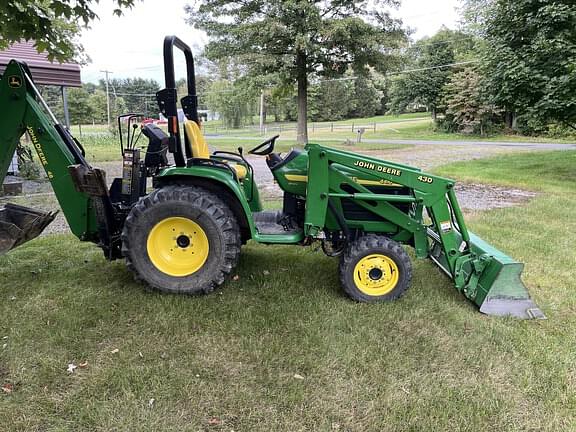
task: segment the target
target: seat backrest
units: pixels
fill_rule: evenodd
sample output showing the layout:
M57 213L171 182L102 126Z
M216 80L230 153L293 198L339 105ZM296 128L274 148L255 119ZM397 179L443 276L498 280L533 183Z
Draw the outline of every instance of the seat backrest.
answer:
M191 120L186 120L184 123L184 127L185 133L191 145L192 149L192 157L197 158L210 159L210 154L208 145L200 129L199 125L195 122Z
M145 157L145 166L151 168L155 167L166 166L169 164L167 155L168 147L168 135L159 127L153 124L144 125L141 130L144 136L146 136L149 140Z

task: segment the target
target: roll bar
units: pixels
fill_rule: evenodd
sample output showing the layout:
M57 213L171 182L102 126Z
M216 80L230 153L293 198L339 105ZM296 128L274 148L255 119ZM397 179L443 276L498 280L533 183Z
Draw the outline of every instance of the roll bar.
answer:
M182 148L178 118L177 95L174 67L174 59L173 50L175 46L183 52L185 57L187 71L186 75L187 81L188 94L180 100L183 112L188 119L199 123L199 115L198 117L194 61L192 52L189 46L175 36L166 36L164 40L163 49L164 62L165 84L166 88L157 92L156 96L160 111L168 119L169 143L169 151L174 154L175 162L177 166L186 166L186 159L192 158L192 152L191 145L186 136L184 137L185 159Z

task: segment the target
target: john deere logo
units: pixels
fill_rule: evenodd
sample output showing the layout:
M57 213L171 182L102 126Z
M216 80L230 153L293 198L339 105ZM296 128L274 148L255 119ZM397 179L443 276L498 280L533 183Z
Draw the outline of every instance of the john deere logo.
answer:
M11 88L17 88L21 87L22 83L21 78L18 76L10 76L8 79L8 83Z

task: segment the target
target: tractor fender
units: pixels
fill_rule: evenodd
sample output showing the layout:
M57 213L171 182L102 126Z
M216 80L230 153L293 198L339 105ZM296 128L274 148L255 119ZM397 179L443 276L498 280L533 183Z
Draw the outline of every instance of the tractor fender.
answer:
M245 243L256 235L256 231L251 210L245 196L242 188L238 183L228 172L216 168L215 167L174 167L168 168L160 172L154 179L154 187L157 188L170 184L178 184L193 185L204 188L218 196L228 205L235 216L240 227L241 231L242 242Z

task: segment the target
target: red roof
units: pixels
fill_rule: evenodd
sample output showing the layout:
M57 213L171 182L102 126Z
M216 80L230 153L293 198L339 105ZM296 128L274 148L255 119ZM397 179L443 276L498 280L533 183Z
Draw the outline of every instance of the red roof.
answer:
M64 86L69 87L81 87L80 66L76 64L51 62L48 59L46 53L38 53L32 41L28 42L20 42L14 44L4 51L0 51L0 74L3 72L10 60L15 59L25 62L29 67L35 84Z

